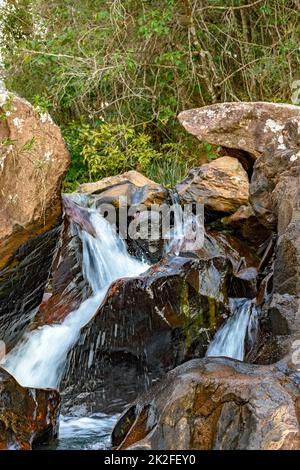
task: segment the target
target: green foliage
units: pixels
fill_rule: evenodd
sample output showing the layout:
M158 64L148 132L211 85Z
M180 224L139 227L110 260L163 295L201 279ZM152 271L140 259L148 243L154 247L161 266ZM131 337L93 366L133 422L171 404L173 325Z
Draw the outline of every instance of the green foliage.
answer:
M194 0L83 0L19 0L5 2L0 15L3 30L1 48L8 88L27 98L40 109L50 111L56 122L63 127L71 151L73 163L66 184L75 185L75 181L115 172L120 168L139 167L170 184L184 173L188 162L197 162L203 153L210 160L217 156L215 150L190 138L178 123L177 115L182 110L224 101L291 101L293 83L299 79L300 12L297 0L264 0L253 2L246 0L212 0L208 3ZM109 146L104 144L104 133L108 133ZM107 157L108 150L115 153L115 159Z
M104 177L118 174L122 172L134 169L141 172L150 178L167 186L172 186L185 175L191 165L198 164L199 156L192 155L188 157L188 148L178 144L162 144L159 151L151 141L151 137L143 132L138 132L132 127L121 124L110 124L103 122L99 122L94 126L84 123L77 123L73 122L64 129L64 136L72 156L72 164L65 181L65 191L73 191L79 183L86 181L96 181Z

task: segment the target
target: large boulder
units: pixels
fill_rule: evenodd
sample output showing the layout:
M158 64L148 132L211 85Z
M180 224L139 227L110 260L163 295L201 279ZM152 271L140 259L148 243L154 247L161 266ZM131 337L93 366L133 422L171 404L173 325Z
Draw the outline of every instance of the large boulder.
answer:
M249 182L247 174L239 161L233 157L224 156L202 166L191 170L188 175L181 183L177 184L176 189L183 204L196 203L204 204L206 208L214 211L231 213L236 211L240 206L248 203L249 197Z
M265 152L265 149L271 144L275 145L278 149L285 149L290 147L289 140L285 134L285 126L289 120L294 120L300 124L300 108L294 105L263 102L230 102L206 106L202 108L189 110L181 112L178 117L181 123L189 133L196 136L200 140L224 147L234 149L245 151L250 158L254 160Z
M56 437L58 432L58 418L60 407L60 398L59 393L55 390L25 388L18 384L16 380L8 373L4 370L0 368L0 450L11 449L29 450L36 445L45 443L50 440Z
M214 257L207 259L169 256L138 277L117 280L111 285L103 302L95 315L82 330L78 341L70 353L63 386L65 400L65 405L81 404L83 393L90 396L84 400L92 410L107 410L115 407L119 411L122 404L130 402L137 393L149 386L149 381L156 380L169 370L191 355L197 354L204 355L210 338L229 312L227 305L227 291L232 268L229 260L224 257Z
M265 329L265 341L272 342L274 353L267 355L271 362L288 353L300 330L300 254L299 250L300 218L299 206L300 160L300 107L292 105L254 102L252 103L223 103L183 112L179 116L180 121L188 131L202 140L231 149L238 159L245 158L252 162L247 172L251 175L250 188L250 201L256 226L258 221L263 230L277 235L274 251L264 262L263 271L265 275L264 288L260 290L259 295L263 313L262 318ZM261 298L263 290L267 294L263 302ZM236 222L242 215L240 211L235 217ZM226 222L235 223L234 216Z
M59 129L48 114L35 109L27 102L1 88L0 95L0 260L0 338L7 342L8 349L14 345L42 299L43 291L48 278L51 263L59 233L57 226L60 221L61 209L60 193L62 180L69 163L69 155L64 143Z
M297 396L298 390L292 380L274 366L256 366L224 358L194 359L178 367L169 373L162 381L136 400L120 419L113 432L112 441L114 446L120 449L192 450L295 450L300 448L299 403Z
M300 330L300 213L299 201L300 193L300 126L291 124L285 127L286 135L290 143L290 148L285 150L279 150L275 148L271 148L255 162L250 188L250 200L257 217L265 227L277 232L277 241L275 247L275 256L272 268L273 274L273 283L272 294L266 303L265 308L271 331L275 335L278 346L277 354L279 357L288 352L291 346L293 336L297 337Z
M56 224L61 211L60 192L62 180L69 164L69 155L64 143L59 129L47 113L40 113L24 100L3 90L0 95L0 112L1 116L0 125L0 208L0 268L4 266L12 254L19 247L28 240L50 229Z

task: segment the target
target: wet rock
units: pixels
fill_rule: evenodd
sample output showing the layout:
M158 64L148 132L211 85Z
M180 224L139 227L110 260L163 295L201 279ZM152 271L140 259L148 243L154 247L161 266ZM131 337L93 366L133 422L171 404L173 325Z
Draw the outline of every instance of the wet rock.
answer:
M294 450L300 448L300 430L298 418L299 408L297 397L297 388L291 379L274 366L255 366L224 358L207 358L193 360L178 367L169 373L160 383L136 400L120 419L113 432L112 439L113 445L119 449L194 450L235 450L239 449L258 450Z
M247 241L250 245L258 247L270 236L270 231L264 225L260 224L251 206L249 205L245 205L239 207L236 212L226 217L221 220L224 229L229 229L233 231L233 233Z
M114 404L111 399L112 395L120 410L120 402L127 403L140 391L148 387L150 381L156 379L189 356L190 352L197 350L199 355L204 355L210 336L224 319L223 314L227 312L227 287L231 270L231 264L225 257L218 257L206 260L194 258L168 257L137 278L122 279L113 283L94 318L82 330L78 342L69 355L69 365L66 371L63 385L65 400L75 404L78 393L89 392L94 401L90 406L95 409L106 409Z
M231 280L229 292L229 296L232 297L248 298L251 299L255 298L257 293L257 280L258 272L256 268L252 267L253 268L248 268L242 269L235 273Z
M38 307L42 300L45 287L48 279L52 261L55 251L61 228L57 227L28 241L16 250L10 261L4 268L0 270L0 337L6 344L7 351L15 345L34 316Z
M299 200L300 168L299 163L300 151L298 146L300 138L298 126L295 133L295 126L286 126L286 136L294 147L288 150L279 150L275 151L271 149L255 163L250 189L252 207L260 221L267 227L277 231L277 237L274 252L273 275L273 290L266 302L265 309L269 317L270 332L277 338L279 354L287 354L293 341L293 337L300 329L300 268L299 264L300 254L299 250L300 236Z
M61 182L69 164L69 155L64 144L59 128L54 124L47 113L40 113L24 100L7 92L2 89L0 95L0 208L0 336L7 344L8 349L12 347L34 314L42 299L43 290L47 281L59 231L57 227L60 221L61 209L60 194Z
M234 274L238 273L241 269L248 268L258 268L260 262L260 258L255 250L249 246L246 242L229 233L216 231L217 230L207 230L205 234L203 247L195 252L198 257L207 259L219 256L223 256L229 259L232 265Z
M60 407L60 398L59 394L56 390L25 388L18 384L14 378L3 369L0 368L0 450L11 449L29 450L39 444L45 443L57 436L58 430L58 418Z
M50 278L45 288L43 299L33 320L30 325L31 330L46 324L60 323L66 318L68 314L77 309L83 301L87 299L91 294L91 289L83 276L82 269L82 246L81 241L78 235L76 225L72 224L65 216L64 226L53 261L51 271Z
M247 174L238 160L234 158L225 156L215 160L198 168L192 169L184 180L176 186L181 202L185 204L197 202L203 204L210 210L228 213L235 212L240 206L248 203L249 193L249 182Z
M143 259L152 264L160 261L165 253L165 241L162 236L162 219L158 206L155 212L155 208L150 211L139 211L135 213L133 217L129 219L129 228L133 223L134 232L127 237L126 242L129 253L139 259Z
M274 252L272 247L269 255L262 261L260 279L272 272L272 290L263 301L261 297L263 289L259 291L262 319L266 342L264 346L268 352L265 356L274 361L288 353L300 329L300 324L299 241L300 226L299 207L300 168L299 163L300 153L300 107L284 104L260 103L223 103L181 113L179 119L186 129L201 140L233 149L233 154L238 158L241 150L242 156L248 158L250 165L247 169L249 176L252 172L250 184L250 203L257 221L271 234L277 232L278 236L275 243ZM253 174L251 167L254 163Z
M206 141L212 144L234 149L238 149L247 152L249 159L254 160L262 155L268 146L273 144L279 149L283 149L290 148L290 138L286 136L286 125L288 120L294 120L300 124L300 110L298 106L287 104L282 104L262 102L232 102L216 104L197 109L193 109L181 112L178 117L181 123L189 133L196 136L200 140Z

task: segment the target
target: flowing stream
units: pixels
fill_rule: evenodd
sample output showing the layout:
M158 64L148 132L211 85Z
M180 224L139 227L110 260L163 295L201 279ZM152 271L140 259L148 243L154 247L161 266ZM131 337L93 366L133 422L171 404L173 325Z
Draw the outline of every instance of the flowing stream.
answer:
M92 295L80 305L78 309L70 313L61 324L46 325L26 333L22 340L7 356L5 367L18 381L22 386L44 388L58 388L63 374L68 352L76 342L82 327L93 317L100 305L111 283L118 278L136 276L148 269L148 265L131 257L127 252L125 244L118 236L109 223L94 209L86 209L89 213L89 220L92 225L95 237L83 230L78 228L83 250L83 275L92 288ZM60 432L61 438L67 440L76 435L81 439L85 436L90 439L92 433L100 435L102 431L106 436L108 427L112 428L114 420L112 417L101 417L97 416L92 418L86 418L62 417L61 422L61 428Z
M92 295L81 304L78 309L70 313L61 324L45 325L25 334L21 341L6 357L5 368L24 386L42 388L59 388L64 371L68 353L78 339L81 329L96 313L111 283L119 278L137 276L148 269L149 265L130 256L127 252L124 241L119 238L114 229L94 208L86 209L88 215L89 233L77 224L71 221L70 231L78 234L82 242L82 272L92 291ZM207 351L207 356L225 356L243 360L245 353L245 344L255 330L256 310L252 301L248 299L231 299L231 309L233 314L216 334ZM86 417L60 416L60 434L58 444L59 449L75 448L97 449L106 448L109 444L109 436L118 417L101 414L96 414ZM186 234L198 222L193 215L184 221L178 205L178 200L174 196L174 226L170 233L170 240L165 249L177 255L186 242Z
M213 340L209 346L206 354L208 357L217 356L224 356L243 361L245 357L245 347L247 339L250 343L253 343L255 333L257 329L257 311L253 301L245 298L230 299L231 309L233 314L217 332Z

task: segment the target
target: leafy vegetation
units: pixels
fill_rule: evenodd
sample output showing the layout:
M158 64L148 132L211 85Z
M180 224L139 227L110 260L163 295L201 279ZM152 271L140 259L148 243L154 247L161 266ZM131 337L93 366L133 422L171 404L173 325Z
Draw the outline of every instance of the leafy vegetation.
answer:
M290 102L294 84L299 78L299 63L300 9L298 0L51 0L8 0L2 8L2 41L1 48L5 66L5 80L8 87L28 99L43 110L49 110L63 131L72 155L73 163L66 180L66 188L70 190L80 181L98 179L131 168L139 169L152 178L169 185L182 177L188 166L199 164L205 158L215 158L217 152L207 144L199 143L187 135L176 120L178 111L222 101L249 100L283 101Z

